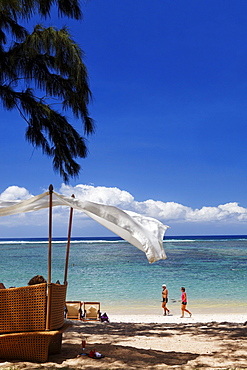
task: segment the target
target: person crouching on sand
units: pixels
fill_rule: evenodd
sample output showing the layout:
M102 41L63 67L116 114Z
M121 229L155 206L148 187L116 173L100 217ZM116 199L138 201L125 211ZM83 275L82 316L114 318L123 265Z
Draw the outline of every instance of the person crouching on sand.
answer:
M192 314L192 313L186 309L187 301L187 295L185 291L185 288L183 287L181 287L181 291L182 293L181 298L182 300L181 305L181 309L182 313L181 318L185 317L184 316L184 312L187 312L190 316L191 318Z
M162 307L164 310L164 314L163 314L165 317L166 313L167 311L169 315L170 311L169 310L166 306L166 305L168 301L168 289L167 289L165 284L163 284L162 287L163 288L162 293Z

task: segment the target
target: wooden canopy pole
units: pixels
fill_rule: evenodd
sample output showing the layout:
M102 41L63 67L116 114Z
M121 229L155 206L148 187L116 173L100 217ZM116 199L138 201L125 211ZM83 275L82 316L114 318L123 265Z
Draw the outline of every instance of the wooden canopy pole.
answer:
M51 305L51 270L52 250L52 201L53 187L51 184L49 187L49 229L48 248L48 279L47 283L48 283L47 299L47 303L46 322L46 330L49 330L50 328Z
M73 213L73 209L71 206L70 211L69 223L68 230L68 237L67 242L66 259L65 265L64 278L64 284L67 285L67 281L68 265L69 259L70 245L71 237L72 223ZM75 198L74 194L72 194L71 198Z
M51 268L52 250L52 201L53 187L51 184L49 187L49 230L48 249L48 284L52 283L51 282Z

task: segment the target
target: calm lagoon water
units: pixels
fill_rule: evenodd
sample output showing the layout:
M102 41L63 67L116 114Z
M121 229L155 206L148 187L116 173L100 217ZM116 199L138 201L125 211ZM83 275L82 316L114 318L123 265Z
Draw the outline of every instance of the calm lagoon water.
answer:
M237 237L233 236L210 237L195 237L173 238L164 240L164 247L168 258L151 264L147 260L145 254L126 242L115 238L83 240L78 238L72 240L70 252L67 300L101 301L102 310L113 313L145 313L151 312L159 314L161 310L161 284L166 283L169 290L169 308L179 308L180 294L180 287L185 286L187 291L190 309L201 309L205 307L217 310L235 310L245 312L247 307L246 288L247 266L247 236ZM4 283L6 287L26 285L30 278L38 273L47 277L47 241L38 239L24 240L0 240L0 281ZM66 241L56 239L53 243L52 282L58 281L63 282L66 247Z

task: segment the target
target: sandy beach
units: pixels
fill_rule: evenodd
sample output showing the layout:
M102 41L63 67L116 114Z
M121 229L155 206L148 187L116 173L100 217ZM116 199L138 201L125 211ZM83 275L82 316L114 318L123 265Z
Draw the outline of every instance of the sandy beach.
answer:
M247 368L247 326L243 325L246 320L246 314L211 314L196 314L189 318L181 318L177 315L172 316L150 315L111 315L110 323L73 321L73 326L64 334L61 354L49 356L49 362L40 364L36 363L14 361L10 362L4 361L0 363L0 368L51 369L55 368L84 369L92 370L97 369L107 370L126 369L192 369L242 369ZM106 357L95 359L82 355L81 342L82 338L86 339L86 354L94 349Z

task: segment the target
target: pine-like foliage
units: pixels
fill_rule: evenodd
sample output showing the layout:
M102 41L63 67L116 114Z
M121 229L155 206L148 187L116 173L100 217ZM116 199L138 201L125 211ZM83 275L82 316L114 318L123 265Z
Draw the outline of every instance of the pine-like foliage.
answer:
M30 34L20 23L24 18L28 19L38 12L41 17L48 17L52 6L57 5L58 14L78 19L82 16L77 0L0 0L0 99L4 108L8 110L17 109L27 124L26 137L28 141L36 147L41 147L44 153L53 158L53 167L63 178L65 182L79 174L80 165L74 160L79 157L84 159L87 154L86 140L72 126L64 114L65 110L70 110L75 118L82 120L85 135L93 134L94 128L93 121L89 116L87 108L91 98L91 94L88 83L87 71L82 59L83 54L80 48L75 42L65 27L59 30L53 27L46 28L38 24Z

